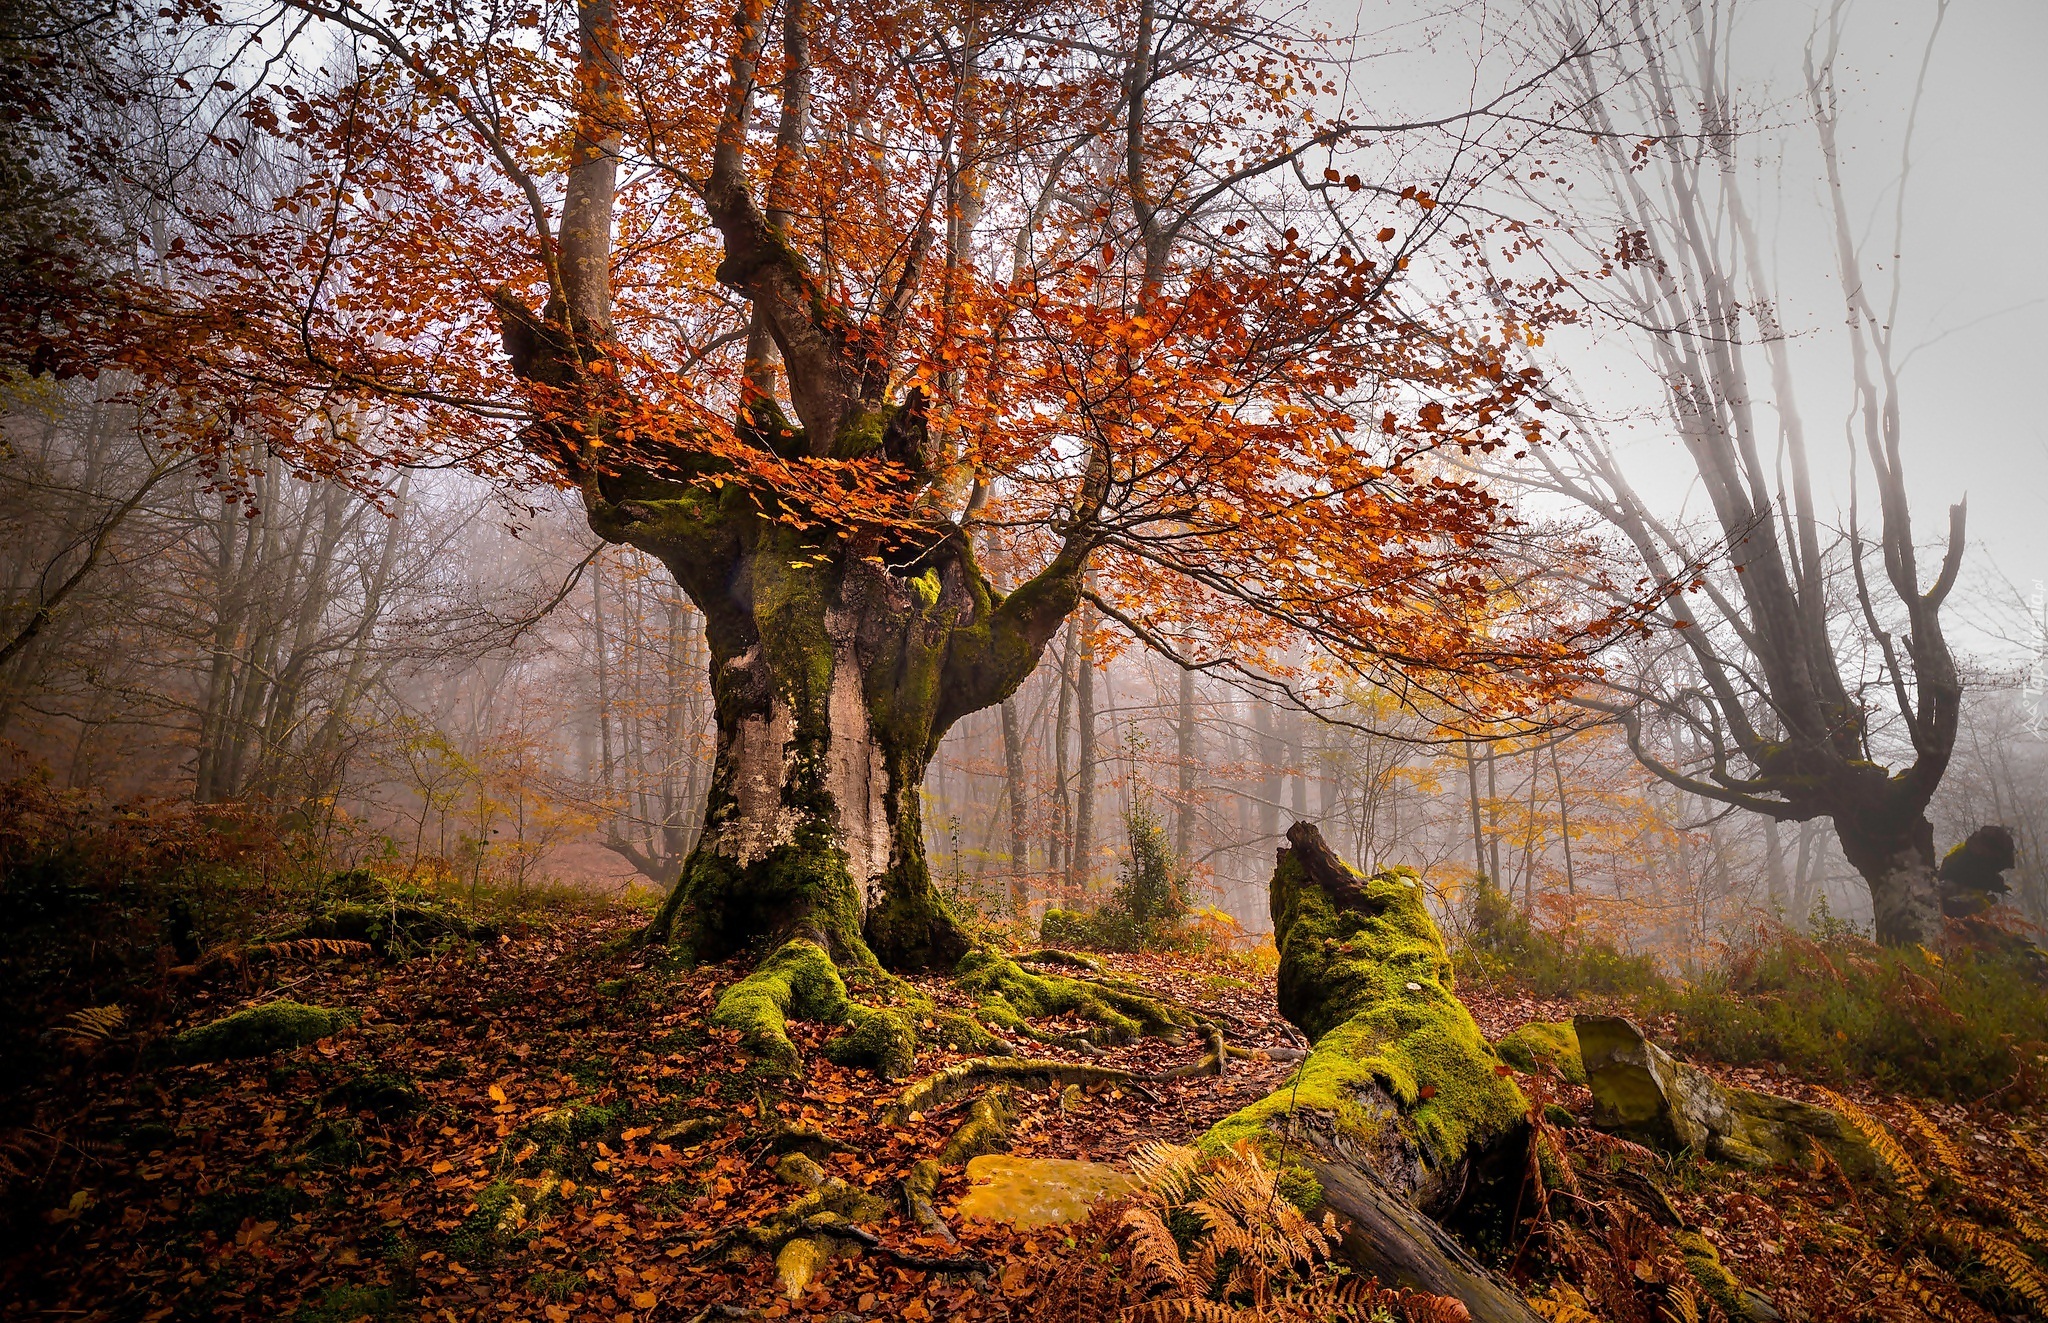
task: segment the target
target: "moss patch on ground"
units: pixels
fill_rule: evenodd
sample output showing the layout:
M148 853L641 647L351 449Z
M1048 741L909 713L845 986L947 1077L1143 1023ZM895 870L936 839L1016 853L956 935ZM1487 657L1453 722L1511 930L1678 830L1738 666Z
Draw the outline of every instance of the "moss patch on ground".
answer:
M354 1021L352 1013L283 1000L248 1008L179 1034L170 1043L171 1056L182 1062L209 1062L257 1056L310 1043L329 1036Z

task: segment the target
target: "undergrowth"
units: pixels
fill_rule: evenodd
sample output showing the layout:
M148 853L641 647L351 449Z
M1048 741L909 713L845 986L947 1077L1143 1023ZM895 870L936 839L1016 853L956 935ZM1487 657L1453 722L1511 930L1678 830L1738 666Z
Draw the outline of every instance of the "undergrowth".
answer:
M1622 952L1609 941L1572 931L1553 932L1535 927L1499 889L1482 879L1473 902L1465 941L1455 957L1460 974L1476 974L1485 981L1509 983L1540 995L1629 995L1666 986L1666 980L1653 957Z
M2048 991L2025 961L2010 951L1977 949L1956 941L1944 955L1919 947L1891 949L1839 930L1817 940L1784 929L1765 929L1735 951L1720 966L1683 986L1655 991L1645 998L1645 1011L1674 1014L1677 1047L1733 1065L1770 1061L1813 1080L1837 1084L1863 1078L1886 1090L1951 1101L1992 1101L2011 1109L2048 1098Z

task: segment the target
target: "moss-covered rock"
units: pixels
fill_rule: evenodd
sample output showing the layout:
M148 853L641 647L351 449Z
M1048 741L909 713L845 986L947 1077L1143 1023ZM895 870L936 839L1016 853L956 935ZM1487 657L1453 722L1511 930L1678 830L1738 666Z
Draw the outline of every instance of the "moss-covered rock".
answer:
M421 1109L424 1101L413 1080L400 1072L382 1069L356 1072L333 1089L328 1096L331 1101L343 1102L352 1109L390 1116L406 1115Z
M1282 1136L1290 1132L1358 1156L1392 1189L1427 1211L1440 1211L1463 1195L1472 1162L1524 1126L1527 1104L1453 990L1451 962L1412 872L1397 869L1366 878L1340 862L1311 824L1296 823L1273 876L1271 902L1280 957L1280 1008L1312 1039L1312 1051L1275 1093L1227 1118L1204 1136L1205 1149L1252 1142L1283 1172L1288 1168Z
M170 1053L174 1059L185 1062L206 1062L251 1057L306 1044L329 1036L355 1021L353 1013L283 1000L244 1009L215 1021L182 1032L171 1041Z
M1848 1122L1828 1109L1781 1097L1725 1086L1700 1069L1677 1061L1649 1040L1633 1022L1619 1016L1581 1015L1574 1022L1593 1099L1593 1125L1670 1152L1699 1152L1727 1162L1759 1167L1798 1160L1816 1143L1826 1149L1850 1176L1869 1180L1881 1169L1869 1146Z
M1516 1028L1495 1044L1495 1050L1502 1060L1526 1073L1535 1074L1549 1068L1569 1082L1583 1086L1588 1082L1576 1033L1572 1025L1564 1022L1530 1022Z
M816 943L798 938L786 943L744 979L727 989L719 998L710 1020L716 1026L740 1031L745 1047L757 1057L765 1070L790 1076L801 1073L801 1060L786 1030L790 1017L833 1023L846 1019L850 1005L844 984L830 955Z

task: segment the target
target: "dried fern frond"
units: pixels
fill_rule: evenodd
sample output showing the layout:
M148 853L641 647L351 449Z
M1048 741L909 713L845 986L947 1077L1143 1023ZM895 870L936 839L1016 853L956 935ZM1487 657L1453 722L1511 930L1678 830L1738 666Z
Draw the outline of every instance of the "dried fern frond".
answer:
M79 1045L90 1046L106 1040L126 1023L126 1012L119 1004L77 1010L67 1016L56 1032L67 1040Z
M364 958L374 953L370 943L354 940L308 937L252 944L244 950L248 958L272 960L313 959L330 956L346 958Z
M1124 1323L1270 1323L1259 1311L1243 1309L1207 1300L1179 1298L1149 1301L1126 1308L1120 1316Z
M1188 1283L1188 1267L1172 1234L1156 1211L1145 1207L1133 1207L1125 1212L1120 1224L1126 1235L1135 1274L1141 1282L1148 1284L1163 1282L1182 1287Z
M2015 1294L2027 1301L2039 1314L2048 1315L2048 1275L2044 1275L2029 1255L2017 1245L1976 1224L1945 1218L1938 1225L1939 1232L1952 1243L1969 1249L1981 1261L1995 1272Z
M1528 1297L1527 1302L1531 1310L1548 1323L1601 1323L1589 1307L1585 1297L1572 1287L1561 1283L1551 1287L1546 1295Z
M1970 1302L1960 1299L1943 1273L1923 1256L1916 1256L1907 1268L1901 1268L1872 1254L1865 1254L1858 1262L1867 1277L1877 1285L1914 1302L1926 1315L1943 1323L1987 1323L1991 1316Z
M1668 1323L1702 1323L1702 1313L1700 1301L1689 1288L1682 1285L1672 1285L1669 1290L1669 1299L1660 1311L1661 1317Z
M1823 1087L1815 1086L1817 1091L1864 1139L1896 1179L1904 1192L1916 1203L1924 1203L1926 1196L1926 1177L1884 1124L1852 1101Z
M1575 1127L1568 1130L1557 1131L1564 1139L1567 1146L1576 1151L1584 1151L1604 1157L1616 1157L1651 1166L1663 1166L1663 1156L1643 1145L1586 1127Z
M1130 1158L1130 1166L1141 1184L1153 1195L1168 1206L1185 1202L1192 1188L1193 1179L1202 1162L1202 1156L1195 1148L1151 1141Z
M1960 1156L1944 1130L1911 1104L1899 1104L1906 1115L1908 1125L1927 1146L1941 1165L1951 1177L1967 1189L1975 1184Z

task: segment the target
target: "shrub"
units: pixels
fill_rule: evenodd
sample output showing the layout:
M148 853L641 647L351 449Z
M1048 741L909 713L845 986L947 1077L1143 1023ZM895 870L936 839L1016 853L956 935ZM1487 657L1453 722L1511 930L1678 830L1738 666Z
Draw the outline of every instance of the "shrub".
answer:
M1733 1064L1770 1060L1822 1081L1867 1078L1882 1088L1939 1099L1969 1100L1993 1097L2008 1108L2048 1096L2048 989L2039 981L2025 952L2012 948L1975 949L1957 944L1945 957L1919 947L1888 949L1839 928L1816 941L1784 929L1761 930L1714 974L1655 998L1654 1008L1675 1013L1679 1046Z
M1087 913L1062 909L1048 910L1041 923L1041 939L1048 946L1075 946L1118 951L1186 948L1190 935L1183 930L1191 910L1188 867L1171 846L1164 827L1144 796L1134 796L1125 815L1128 851L1110 898L1097 910Z
M1473 902L1465 945L1457 957L1462 969L1545 996L1636 994L1667 986L1664 977L1653 957L1623 953L1607 940L1568 929L1554 932L1537 929L1492 882L1482 878Z

